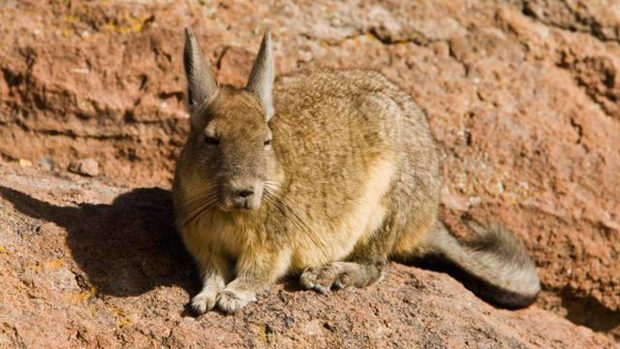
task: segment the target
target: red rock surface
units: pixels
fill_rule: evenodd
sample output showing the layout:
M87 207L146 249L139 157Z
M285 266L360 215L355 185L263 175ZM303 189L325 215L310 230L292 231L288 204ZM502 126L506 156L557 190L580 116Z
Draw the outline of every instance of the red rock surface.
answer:
M516 1L360 1L174 2L161 1L59 2L0 1L0 155L3 163L0 185L17 190L0 201L0 282L11 286L0 288L0 342L37 347L56 337L58 346L110 346L133 342L174 346L213 344L272 346L375 345L415 343L423 347L476 347L487 339L490 347L599 347L613 345L601 334L620 336L620 77L620 6L614 1L532 0ZM448 276L396 265L387 281L366 291L343 292L326 298L277 286L260 304L233 318L212 314L200 320L182 316L182 306L196 287L191 265L161 228L166 219L152 214L166 205L166 192L149 188L136 193L128 188L168 187L175 158L187 131L181 58L182 26L192 25L222 82L243 84L264 25L272 27L280 73L317 66L374 68L383 72L407 90L427 113L432 130L444 154L443 217L458 232L466 233L459 222L462 215L503 224L524 240L539 266L544 292L535 308L518 312L498 311L478 301ZM98 178L90 179L68 174L69 163L93 158L99 166ZM549 311L601 333L596 335L553 314Z
M0 267L3 286L0 290L0 347L91 347L112 348L127 345L131 347L212 348L231 347L316 348L469 348L614 348L611 339L535 306L521 311L498 310L480 300L448 275L392 263L385 280L366 289L334 292L326 296L297 289L295 280L287 280L262 293L257 303L230 317L212 312L200 318L193 318L184 306L199 287L193 265L173 231L169 191L158 188L130 188L111 186L73 174L52 174L0 164L0 174L4 180L0 190Z

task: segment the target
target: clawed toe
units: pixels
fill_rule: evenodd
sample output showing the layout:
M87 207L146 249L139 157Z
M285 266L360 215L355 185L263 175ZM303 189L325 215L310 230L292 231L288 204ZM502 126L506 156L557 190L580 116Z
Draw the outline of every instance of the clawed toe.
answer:
M303 287L316 291L320 293L327 293L331 287L333 280L327 277L328 276L325 269L327 267L311 267L304 270L300 278L300 281Z
M235 313L244 307L251 302L257 301L254 294L249 292L238 292L231 290L224 290L218 294L217 301L217 305L220 310L228 314Z
M190 304L191 308L196 315L201 315L214 308L216 302L217 292L202 292L197 295L193 297Z
M341 289L353 286L358 287L364 287L378 280L381 274L382 266L378 264L374 265L365 265L349 262L335 262L319 267L309 267L303 272L300 278L301 285L307 289L311 289L321 293L326 293L331 289Z
M337 265L329 264L324 266L307 268L302 274L300 278L300 281L303 287L316 291L323 294L329 292L331 288L336 288L340 289L349 286L347 281L349 278L347 272Z
M193 312L197 315L201 315L213 309L217 306L218 309L225 313L235 313L251 302L256 300L255 294L253 292L245 291L240 291L232 289L216 290L211 289L207 290L203 290L191 299L190 306Z

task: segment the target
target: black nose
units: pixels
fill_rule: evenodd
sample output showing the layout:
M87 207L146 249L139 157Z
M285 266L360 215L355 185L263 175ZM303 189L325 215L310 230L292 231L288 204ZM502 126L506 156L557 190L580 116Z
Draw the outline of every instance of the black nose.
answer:
M251 196L254 194L254 190L250 189L244 189L236 192L236 194L238 197L242 197L246 198Z

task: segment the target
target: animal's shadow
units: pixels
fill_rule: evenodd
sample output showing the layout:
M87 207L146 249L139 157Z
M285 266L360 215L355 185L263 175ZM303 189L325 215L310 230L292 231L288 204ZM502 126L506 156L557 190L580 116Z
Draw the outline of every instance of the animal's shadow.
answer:
M139 188L120 195L110 204L94 204L82 203L77 206L58 206L39 200L19 191L0 185L0 195L13 204L18 211L34 218L52 222L66 229L67 233L67 243L74 259L85 273L89 282L101 293L121 297L140 295L159 286L178 285L192 295L199 289L198 280L192 260L186 252L174 229L171 195L169 191L158 188Z

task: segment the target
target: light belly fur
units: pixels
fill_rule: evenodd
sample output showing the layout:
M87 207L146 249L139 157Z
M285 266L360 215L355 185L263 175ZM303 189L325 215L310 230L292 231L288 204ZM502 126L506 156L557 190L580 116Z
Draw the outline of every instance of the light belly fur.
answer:
M300 271L310 266L318 266L331 261L342 260L350 254L357 243L366 241L381 227L389 211L381 201L390 188L397 165L393 156L385 156L375 162L369 171L360 198L349 212L345 213L336 226L320 225L321 229L317 234L323 243L324 249L319 248L310 238L304 236L296 240L293 250L291 265L292 271Z

